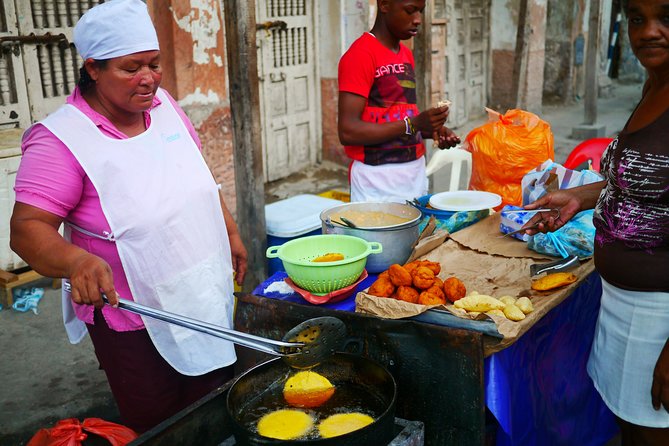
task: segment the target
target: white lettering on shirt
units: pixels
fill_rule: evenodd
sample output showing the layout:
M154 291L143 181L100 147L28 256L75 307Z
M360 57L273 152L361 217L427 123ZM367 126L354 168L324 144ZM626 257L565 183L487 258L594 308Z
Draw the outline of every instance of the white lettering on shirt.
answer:
M401 74L405 73L405 64L398 63L396 64L390 64L378 67L375 72L375 79L389 74Z

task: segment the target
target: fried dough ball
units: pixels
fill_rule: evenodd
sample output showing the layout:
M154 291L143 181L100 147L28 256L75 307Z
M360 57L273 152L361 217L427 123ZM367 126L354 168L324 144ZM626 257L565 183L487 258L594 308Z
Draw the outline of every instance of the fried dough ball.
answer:
M433 286L439 287L443 292L443 287L444 283L440 278L435 276L435 280L433 284Z
M455 277L451 277L444 281L443 287L444 293L447 299L453 303L462 298L466 296L466 287L460 280Z
M426 260L425 260L421 262L421 266L429 268L434 274L435 276L439 274L441 271L441 267L440 263Z
M382 272L378 275L378 279L384 278L390 281L390 276L387 270Z
M414 270L413 275L413 285L417 288L424 290L429 288L434 285L435 280L435 276L434 272L430 269L426 267L420 266Z
M418 303L424 305L440 305L446 303L446 298L441 288L436 286L433 286L425 291L421 292L419 296Z
M368 291L369 294L380 297L391 297L395 291L395 287L392 282L388 279L379 277L370 287Z
M392 282L396 286L411 286L412 282L412 278L411 275L405 268L398 264L394 264L389 267L388 271Z
M419 266L420 266L420 261L413 261L408 263L403 266L411 275L415 269Z
M411 303L418 303L419 296L419 292L411 286L399 286L393 295L394 299L400 300Z

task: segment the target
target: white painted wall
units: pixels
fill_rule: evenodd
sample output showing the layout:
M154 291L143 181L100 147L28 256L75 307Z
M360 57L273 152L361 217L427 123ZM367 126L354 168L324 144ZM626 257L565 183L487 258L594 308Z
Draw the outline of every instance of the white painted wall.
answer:
M491 25L490 40L491 50L509 50L514 51L516 46L518 0L492 0L490 27ZM508 7L510 3L515 4L515 8Z

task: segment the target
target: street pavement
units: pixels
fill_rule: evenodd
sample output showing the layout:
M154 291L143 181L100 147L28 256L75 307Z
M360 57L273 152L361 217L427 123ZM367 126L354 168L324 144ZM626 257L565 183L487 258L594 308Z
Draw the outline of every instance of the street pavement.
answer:
M45 280L29 286L45 286L45 296L41 299L37 315L30 311L23 313L5 307L0 312L0 446L23 446L39 428L52 426L59 419L96 417L118 422L118 414L103 372L98 367L90 340L86 338L80 345L70 345L62 326L60 298L60 290L52 289L50 281ZM268 184L266 188L266 201L271 202L301 193L317 193L332 189L347 189L347 168L326 162L298 175ZM612 136L621 130L639 98L641 91L641 84L622 85L614 84L610 96L598 100L598 124L607 126L607 135ZM556 161L563 162L573 147L581 142L570 138L572 129L582 123L584 114L582 102L567 106L545 106L540 117L550 123L555 137ZM457 134L464 135L472 129L484 123L485 119L476 119L455 130ZM435 191L444 190L447 178L436 174L432 186ZM610 445L618 444L615 439Z

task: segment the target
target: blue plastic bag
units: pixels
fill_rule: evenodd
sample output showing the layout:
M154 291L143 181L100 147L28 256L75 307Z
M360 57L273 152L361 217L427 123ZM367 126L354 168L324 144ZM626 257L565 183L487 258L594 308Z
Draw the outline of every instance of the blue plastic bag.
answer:
M594 251L595 229L593 222L593 216L594 210L586 210L577 214L566 224L557 231L544 234L540 233L533 236L528 240L528 248L537 252L553 256L566 258L570 255L576 255L582 258L592 256Z

